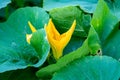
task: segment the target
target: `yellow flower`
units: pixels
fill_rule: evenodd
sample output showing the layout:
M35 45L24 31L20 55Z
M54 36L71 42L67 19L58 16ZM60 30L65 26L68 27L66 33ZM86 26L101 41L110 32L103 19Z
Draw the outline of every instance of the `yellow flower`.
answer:
M45 27L46 32L48 40L51 46L54 58L57 60L62 56L63 50L66 46L70 40L75 28L76 24L76 20L75 19L70 29L66 32L62 34L59 33L56 29L51 19L50 18L48 25L46 26Z
M48 40L51 46L53 53L54 58L57 60L62 56L63 50L66 46L70 40L75 28L76 24L76 20L75 19L70 29L66 32L62 34L59 33L55 27L51 19L50 18L48 25L46 26L45 24L45 28ZM34 26L29 22L31 21L28 21L28 24L32 32L36 32L36 30ZM26 40L30 45L30 40L32 36L32 34L26 34Z
M34 26L29 22L31 21L28 21L28 24L32 32L36 32L36 30ZM26 40L30 45L30 40L32 36L32 34L26 34Z

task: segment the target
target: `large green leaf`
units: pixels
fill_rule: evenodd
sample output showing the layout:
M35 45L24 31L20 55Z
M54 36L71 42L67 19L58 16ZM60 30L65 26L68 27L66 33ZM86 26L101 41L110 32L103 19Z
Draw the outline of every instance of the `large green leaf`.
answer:
M112 34L110 36L106 41L105 43L104 41L103 50L103 54L111 56L117 59L120 59L120 41L119 43L120 37L120 32L117 26L117 30L114 30Z
M8 4L12 1L10 0L0 0L0 9L6 7L7 5Z
M105 0L109 7L112 13L117 17L118 17L119 21L120 19L120 7L119 3L120 5L120 0Z
M64 56L65 55L71 52L76 50L80 47L81 47L83 43L86 38L75 37L73 35L69 43L65 48L63 52Z
M62 7L69 6L78 6L76 5L81 6L79 7L85 11L85 12L92 13L94 11L98 0L43 0L43 8L49 11L50 10L54 8Z
M48 55L49 49L50 48L48 42L45 37L46 37L45 31L42 29L39 28L44 28L44 23L45 25L48 21L49 17L47 13L42 9L37 7L25 7L27 8L23 8L19 9L13 13L5 23L0 23L0 73L5 71L18 69L25 68L29 66L32 66L37 67L41 66L46 59L47 55ZM28 21L30 21L38 30L38 27L40 30L34 33L33 34L31 42L31 45L29 45L26 41L26 35L27 33L31 33L31 31L28 25ZM34 45L36 41L35 36L36 36L38 45L36 46ZM41 51L40 53L37 49L40 49ZM41 37L36 35L39 35L37 34L41 35Z
M56 27L59 31L61 33L62 33L68 30L71 26L73 22L74 19L75 21L76 19L77 23L74 33L75 36L86 37L87 35L88 29L89 31L90 24L91 16L86 14L86 16L79 8L71 6L67 6L69 7L59 8L57 8L50 11L49 13Z
M63 68L56 72L53 77L52 80L118 80L120 77L120 63L114 59L110 57L104 56L90 56L88 57L87 57L73 61L73 62L67 65Z
M120 42L118 40L120 39L120 35L119 26L115 24L119 23L118 22L118 19L110 13L109 9L105 2L103 0L99 0L97 7L95 11L92 19L91 24L95 29L97 33L99 36L99 37L101 44L102 48L102 52L104 55L108 55L113 57L117 59L119 59L120 57L120 48L119 50L120 46Z
M35 73L37 69L33 68L32 68L28 67L30 68L16 70L9 71L2 73L0 73L0 79L3 80L38 80L38 79L35 75Z
M99 37L100 37L101 41L105 41L110 34L114 28L115 24L116 26L117 21L118 21L116 17L111 14L108 7L104 1L103 0L99 0L97 7L94 13L93 12L93 17L91 22L91 26L92 24L93 26L98 33Z

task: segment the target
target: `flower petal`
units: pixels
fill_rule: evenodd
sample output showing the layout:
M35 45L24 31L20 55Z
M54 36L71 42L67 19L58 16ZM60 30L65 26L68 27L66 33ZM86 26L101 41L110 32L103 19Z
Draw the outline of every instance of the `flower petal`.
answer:
M62 34L61 36L63 37L60 42L60 44L64 44L60 46L64 48L66 45L67 45L71 38L73 33L76 26L76 21L75 19L71 27L67 32Z
M59 40L60 36L60 34L55 27L55 26L52 21L52 19L50 19L48 25L49 26L51 31L52 31L53 35L53 37L55 40Z
M32 34L26 34L26 40L30 45L30 40L32 36Z
M59 40L60 35L56 28L55 27L52 21L52 19L50 19L47 26L45 26L45 28L48 40L51 46L57 46L55 45L59 42L58 38Z
M28 21L28 24L32 32L36 32L36 30L34 26L32 25L30 21Z

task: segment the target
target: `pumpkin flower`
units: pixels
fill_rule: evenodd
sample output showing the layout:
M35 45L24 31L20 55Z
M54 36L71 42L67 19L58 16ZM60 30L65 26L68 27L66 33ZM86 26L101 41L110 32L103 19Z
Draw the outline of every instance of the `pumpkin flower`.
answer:
M62 34L59 33L55 27L55 26L52 21L52 19L50 19L47 26L45 24L45 28L47 36L49 43L51 46L54 58L57 60L62 56L63 50L66 46L70 40L75 28L76 24L76 20L75 19L70 29L66 32Z
M29 22L31 21L28 21L28 24L33 34L33 32L36 32L36 30L34 26ZM32 34L26 34L26 40L30 45L30 40L32 36Z

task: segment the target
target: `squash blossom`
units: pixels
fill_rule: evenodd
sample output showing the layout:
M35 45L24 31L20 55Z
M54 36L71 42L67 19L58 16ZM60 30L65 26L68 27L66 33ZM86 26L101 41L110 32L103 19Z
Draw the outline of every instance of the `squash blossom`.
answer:
M36 30L34 26L29 22L31 21L28 21L28 24L32 32L36 32ZM32 34L26 34L26 40L30 45L30 40L32 36Z
M52 21L52 19L50 19L47 26L45 24L45 28L47 36L49 43L51 46L54 58L57 60L62 56L63 50L66 46L70 40L75 28L76 24L76 20L75 19L70 29L66 32L62 34L59 33L55 27Z

